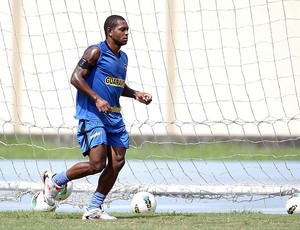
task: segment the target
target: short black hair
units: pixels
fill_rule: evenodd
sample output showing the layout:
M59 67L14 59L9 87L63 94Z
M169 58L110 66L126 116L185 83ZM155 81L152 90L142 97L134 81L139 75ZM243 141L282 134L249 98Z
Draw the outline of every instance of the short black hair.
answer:
M117 24L117 21L122 20L124 20L125 22L125 20L122 16L118 15L113 15L109 16L106 20L104 24L104 28L105 36L107 36L107 31L108 27L115 28Z

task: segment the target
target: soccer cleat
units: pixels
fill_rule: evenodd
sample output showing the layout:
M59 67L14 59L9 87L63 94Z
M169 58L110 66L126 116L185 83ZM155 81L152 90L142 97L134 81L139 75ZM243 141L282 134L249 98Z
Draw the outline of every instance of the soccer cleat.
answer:
M44 184L43 195L44 193L44 199L47 204L51 206L55 204L55 199L61 189L65 188L63 187L58 186L52 181L52 177L57 174L56 173L48 171L45 171L42 175L42 180Z
M116 220L117 218L113 216L111 216L103 210L103 207L99 208L97 208L89 210L87 209L86 208L82 217L83 220L100 220L98 219L107 220Z

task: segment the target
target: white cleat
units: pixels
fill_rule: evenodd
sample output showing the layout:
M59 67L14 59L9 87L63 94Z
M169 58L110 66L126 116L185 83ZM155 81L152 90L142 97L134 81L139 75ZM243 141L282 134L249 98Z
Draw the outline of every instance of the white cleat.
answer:
M87 209L86 208L82 217L83 220L101 220L99 219L106 220L116 220L117 218L113 216L111 216L103 210L103 207L99 208L97 208L89 210Z
M47 204L51 206L55 204L55 199L59 192L63 187L58 186L52 181L52 177L57 174L56 173L48 171L45 171L42 175L42 180L44 184L43 195L44 193L44 199Z

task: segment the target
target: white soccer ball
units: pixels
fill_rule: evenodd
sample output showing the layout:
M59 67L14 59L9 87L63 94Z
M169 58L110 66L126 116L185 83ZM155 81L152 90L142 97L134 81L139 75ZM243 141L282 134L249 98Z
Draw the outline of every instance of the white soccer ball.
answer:
M66 188L61 189L58 194L55 198L55 200L61 201L67 199L71 194L73 190L73 184L70 180L65 187Z
M289 198L286 203L286 209L289 215L290 214L299 214L300 212L300 193L296 193L292 195L293 196Z
M131 210L136 213L142 213L151 212L155 212L157 206L157 202L153 194L152 194L148 192L137 192L133 197L131 201Z
M47 212L51 211L55 211L56 207L57 207L56 204L55 204L51 206L46 203L44 199L43 191L37 192L39 193L34 194L31 200L31 206L34 211Z

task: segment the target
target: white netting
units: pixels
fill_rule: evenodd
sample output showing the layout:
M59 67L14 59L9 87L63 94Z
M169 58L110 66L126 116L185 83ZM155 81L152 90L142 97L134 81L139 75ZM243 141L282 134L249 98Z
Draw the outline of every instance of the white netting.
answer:
M157 194L167 196L212 198L261 195L276 196L290 194L299 187L299 171L300 101L299 97L300 83L300 2L295 0L242 1L238 0L211 1L181 0L174 1L104 0L43 0L25 0L19 1L3 0L0 9L0 159L0 189L4 190L3 200L10 200L7 191L20 192L20 196L41 187L39 176L45 169L57 171L65 170L77 161L84 161L78 148L76 137L76 122L74 118L75 90L69 83L70 76L85 48L104 39L103 26L105 18L112 14L119 14L126 18L130 27L130 38L128 44L122 48L129 56L128 76L127 83L130 87L152 93L154 102L147 106L122 97L122 110L127 127L131 135L131 147L128 153L128 162L110 196L125 199L136 191L149 189ZM78 192L90 192L95 186L94 176L77 182Z

